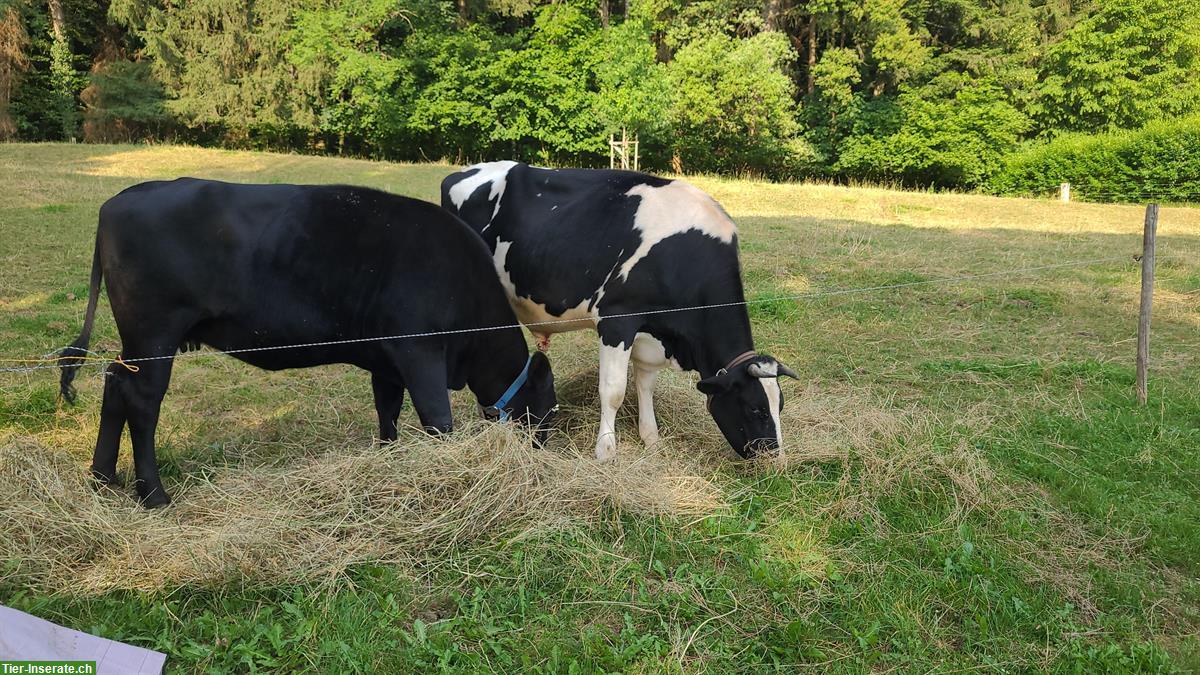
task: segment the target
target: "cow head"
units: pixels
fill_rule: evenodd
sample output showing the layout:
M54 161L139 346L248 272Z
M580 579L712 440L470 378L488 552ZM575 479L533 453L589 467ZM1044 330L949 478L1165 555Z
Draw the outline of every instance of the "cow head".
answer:
M548 359L544 353L539 351L533 353L529 360L527 377L509 400L500 408L492 406L483 409L484 416L489 419L512 419L536 429L536 441L540 444L545 440L547 428L558 408L556 400L552 370Z
M737 364L699 382L696 387L708 396L708 409L724 436L736 452L744 458L750 458L764 451L776 451L781 445L781 432L779 425L779 415L783 405L783 393L778 381L780 375L799 379L795 372L769 356L759 355Z

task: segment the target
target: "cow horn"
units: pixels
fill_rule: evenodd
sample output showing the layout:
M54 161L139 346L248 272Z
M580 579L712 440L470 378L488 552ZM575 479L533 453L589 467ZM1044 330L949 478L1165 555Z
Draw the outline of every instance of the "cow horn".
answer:
M779 362L773 360L769 363L753 363L748 366L747 371L750 375L756 378L775 378L780 376L784 376L799 380L798 374L793 370Z
M772 378L777 377L777 373L775 367L767 368L765 363L751 363L747 368L747 373L756 378ZM773 366L777 364L770 364Z

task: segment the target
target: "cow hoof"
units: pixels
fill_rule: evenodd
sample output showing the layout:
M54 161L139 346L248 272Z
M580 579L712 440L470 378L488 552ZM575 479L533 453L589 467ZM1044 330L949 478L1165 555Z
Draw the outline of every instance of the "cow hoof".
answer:
M595 449L595 453L597 461L603 463L614 461L617 455L617 443L614 435L608 434L599 439Z
M143 508L150 509L163 508L170 504L170 498L162 488L152 491L149 495L140 496L139 503Z
M641 433L641 438L646 448L652 448L658 444L661 439L657 430Z

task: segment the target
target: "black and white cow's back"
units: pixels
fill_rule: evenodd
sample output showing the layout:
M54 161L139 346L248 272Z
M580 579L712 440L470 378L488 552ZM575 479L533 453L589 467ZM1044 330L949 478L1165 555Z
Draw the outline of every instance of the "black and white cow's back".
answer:
M596 456L607 460L616 450L613 428L616 411L623 399L628 366L632 359L639 396L639 429L647 444L658 440L650 393L657 370L668 364L701 373L700 389L709 395L709 410L734 449L745 455L780 445L778 418L782 400L776 374L795 375L770 357L755 355L741 281L735 224L711 197L688 183L629 171L537 168L512 161L474 165L443 180L442 203L480 234L492 251L495 268L518 316L544 343L552 333L595 326L602 340L600 380L602 415Z

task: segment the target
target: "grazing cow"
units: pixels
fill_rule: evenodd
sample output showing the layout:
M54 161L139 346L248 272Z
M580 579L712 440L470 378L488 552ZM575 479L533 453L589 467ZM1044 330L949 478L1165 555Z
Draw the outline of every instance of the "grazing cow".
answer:
M397 439L396 421L407 389L423 426L433 434L453 428L448 390L469 387L490 417L543 425L555 407L552 373L544 354L530 354L483 244L462 222L433 204L370 189L346 186L243 185L185 178L135 185L101 206L85 324L79 338L63 351L61 391L67 401L75 400L71 383L88 343L103 278L122 343L121 359L133 361L136 371L117 362L109 365L91 474L100 481L115 484L118 447L124 425L128 423L133 449L137 492L144 506L160 506L170 501L160 482L154 448L155 430L176 351L208 345L268 371L344 362L370 371L381 440ZM504 327L490 330L384 340L372 338L475 328Z
M735 225L721 207L705 193L685 182L626 171L539 168L509 161L473 165L442 180L442 205L465 220L491 248L495 267L519 319L530 327L544 349L552 333L595 326L601 340L599 382L601 421L595 452L601 462L616 455L615 416L625 394L628 366L633 361L638 399L640 436L648 446L659 439L651 395L658 370L667 365L700 372L699 390L707 395L709 412L734 450L745 457L781 447L779 415L784 400L777 376L798 376L770 356L756 354L740 276Z

